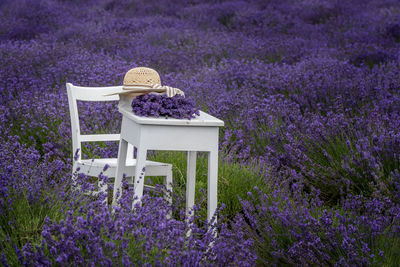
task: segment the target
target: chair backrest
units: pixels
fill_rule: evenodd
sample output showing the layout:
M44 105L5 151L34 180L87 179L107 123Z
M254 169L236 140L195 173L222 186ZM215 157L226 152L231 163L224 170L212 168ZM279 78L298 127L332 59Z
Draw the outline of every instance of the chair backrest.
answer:
M83 142L110 141L120 141L120 134L98 134L82 135L80 131L79 118L77 103L78 100L83 101L119 101L119 95L108 95L122 91L122 86L100 87L87 87L75 86L70 83L66 84L67 89L69 106L71 121L71 126L73 153L75 153L79 148L79 155L78 160L82 159L81 158L81 151L82 153L81 144Z

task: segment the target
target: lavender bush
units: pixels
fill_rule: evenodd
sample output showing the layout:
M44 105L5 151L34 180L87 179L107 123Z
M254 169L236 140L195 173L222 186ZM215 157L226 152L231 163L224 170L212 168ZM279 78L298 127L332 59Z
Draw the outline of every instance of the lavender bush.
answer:
M0 252L2 265L96 265L260 265L397 266L399 262L400 152L400 75L399 58L400 22L398 1L389 0L311 1L200 1L172 0L153 2L98 0L85 1L29 0L0 1L0 175ZM86 86L120 85L126 71L136 66L148 66L159 71L163 84L183 89L197 107L225 121L225 126L220 132L221 169L219 179L219 198L221 207L216 240L208 231L201 194L197 194L198 211L191 225L184 221L184 158L154 153L151 158L174 162L174 206L170 207L156 194L146 194L142 207L130 213L128 200L133 193L127 189L121 199L120 209L113 215L102 203L106 195L91 197L84 193L92 187L93 178L78 176L81 191L73 190L71 175L71 133L65 82ZM113 103L78 103L83 133L118 132L121 117ZM86 157L117 157L117 143L85 144L81 150ZM198 164L199 190L206 188L206 164ZM172 209L174 218L167 220L165 215ZM186 232L190 227L194 234L187 239Z

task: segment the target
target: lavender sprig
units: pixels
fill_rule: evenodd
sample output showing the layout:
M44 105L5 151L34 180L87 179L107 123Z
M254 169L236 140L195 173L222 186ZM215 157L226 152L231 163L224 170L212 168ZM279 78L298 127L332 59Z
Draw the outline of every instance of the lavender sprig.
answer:
M139 116L152 117L156 117L165 116L166 118L170 117L180 119L189 119L195 118L195 115L200 116L199 110L196 106L194 100L190 98L186 98L182 96L178 95L171 97L165 95L147 94L136 97L133 100L131 106L134 113Z

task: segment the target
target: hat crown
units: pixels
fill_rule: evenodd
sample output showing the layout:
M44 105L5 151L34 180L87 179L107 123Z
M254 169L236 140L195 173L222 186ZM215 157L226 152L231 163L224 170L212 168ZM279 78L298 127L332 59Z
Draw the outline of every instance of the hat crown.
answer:
M137 67L128 71L125 75L123 83L124 86L147 85L160 84L161 86L161 82L159 74L153 69L145 67Z

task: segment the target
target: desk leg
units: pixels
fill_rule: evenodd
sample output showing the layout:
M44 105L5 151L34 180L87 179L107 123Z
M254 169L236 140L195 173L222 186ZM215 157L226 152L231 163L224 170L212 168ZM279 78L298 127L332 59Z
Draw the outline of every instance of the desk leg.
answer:
M123 172L125 168L126 158L127 156L128 142L123 139L121 139L119 143L119 147L117 165L116 174L114 183L113 196L113 205L117 205L117 200L118 202L117 195L118 190L119 192L119 196L121 196L122 192L122 184Z
M132 205L132 209L133 209L136 203L140 202L141 199L143 195L144 182L145 174L145 163L147 156L147 149L142 145L137 147L137 153L136 166L134 182L134 198Z
M188 217L189 215L189 211L192 210L192 217L193 215L193 209L195 197L195 187L196 163L197 151L188 151L187 154L187 173L186 194L186 213Z
M210 222L217 209L217 200L218 168L218 148L217 146L214 150L209 152L208 161L208 193L207 202L208 200L207 207L208 205L207 220ZM215 218L215 224L217 218Z

